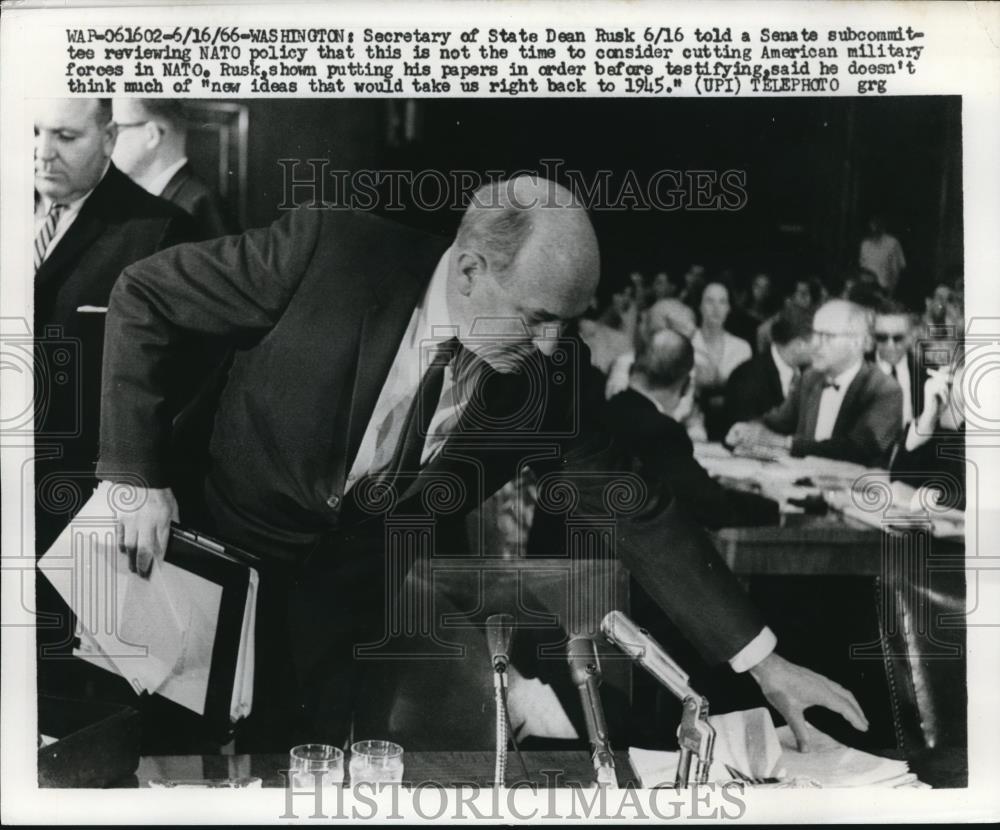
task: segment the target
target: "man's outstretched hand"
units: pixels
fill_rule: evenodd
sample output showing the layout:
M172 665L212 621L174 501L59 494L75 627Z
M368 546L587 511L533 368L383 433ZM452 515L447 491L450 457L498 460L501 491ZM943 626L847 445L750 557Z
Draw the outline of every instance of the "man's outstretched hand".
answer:
M821 706L839 714L858 730L867 732L869 724L853 693L820 674L788 661L773 652L750 670L766 698L786 720L796 738L799 751L809 752L809 726L804 717L804 711L811 706Z
M171 489L134 487L135 493L122 502L136 507L132 509L119 511L117 515L118 552L129 555L129 569L144 577L149 575L154 559L162 560L168 543L171 522L179 519L178 505Z

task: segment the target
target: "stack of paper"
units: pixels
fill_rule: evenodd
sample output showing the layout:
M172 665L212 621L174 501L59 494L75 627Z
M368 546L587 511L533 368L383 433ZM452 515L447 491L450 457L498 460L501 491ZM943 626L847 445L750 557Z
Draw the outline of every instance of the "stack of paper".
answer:
M906 762L884 758L845 746L810 726L810 753L799 753L794 736L788 726L775 729L766 709L708 717L716 732L716 743L709 775L710 782L721 783L734 780L727 769L727 765L751 778L778 778L788 787L927 787L910 772ZM675 778L680 753L629 748L629 757L633 770L643 787L671 786Z
M160 694L202 716L205 709L224 586L168 562L156 560L147 579L129 571L127 556L117 551L112 486L104 482L37 564L76 616L80 644L73 654L99 667L124 677L137 693ZM232 721L246 715L251 708L257 575L250 569L230 712Z

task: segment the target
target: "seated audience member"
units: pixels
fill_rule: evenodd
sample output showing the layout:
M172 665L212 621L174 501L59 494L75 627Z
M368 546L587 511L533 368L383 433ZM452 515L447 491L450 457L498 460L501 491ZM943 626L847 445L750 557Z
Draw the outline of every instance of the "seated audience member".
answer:
M777 519L777 506L773 501L749 493L729 492L711 478L695 459L693 445L682 423L692 409L694 390L692 376L694 353L689 339L670 329L665 329L655 334L636 359L631 370L629 388L612 397L606 405L605 419L610 432L646 467L662 472L675 497L690 515L705 527L744 526L774 523Z
M771 315L774 310L771 298L771 280L767 274L761 272L754 276L749 286L735 291L735 300L726 324L726 328L731 334L749 342L752 348L756 345L756 333L761 323Z
M692 309L696 309L704 284L706 272L704 265L696 263L692 263L684 274L684 284L678 296L680 300L689 305Z
M875 365L898 383L902 392L902 423L905 427L921 409L921 395L925 378L917 360L911 349L914 337L913 321L911 313L898 303L890 301L881 305L876 313L873 336L875 341Z
M886 232L882 218L876 215L871 217L868 224L868 232L860 244L858 264L860 269L866 269L874 274L879 286L887 296L892 296L896 291L900 276L906 267L906 263L901 244L896 238Z
M217 193L196 174L187 157L187 122L182 103L172 99L117 98L113 102L113 111L119 134L112 158L115 164L145 190L177 205L195 220L203 238L213 238L237 232L238 228L229 218Z
M672 280L669 274L665 271L659 271L654 276L650 288L650 305L660 300L676 297L679 291L678 287Z
M825 289L821 282L814 278L804 278L796 281L792 291L785 298L782 304L782 309L793 306L811 313L825 300ZM768 351L771 341L770 330L778 315L774 314L761 324L756 333L757 345L756 351L759 353Z
M606 375L614 363L621 355L631 351L635 336L637 312L633 286L629 285L613 293L610 305L595 319L582 318L579 322L580 336L590 349L592 364Z
M666 299L657 302L641 313L637 323L634 342L631 349L624 353L615 360L608 373L606 396L609 397L628 388L631 368L637 354L643 343L648 343L655 333L669 328L689 339L694 335L697 327L695 314L687 305L676 299Z
M728 432L726 442L736 447L762 446L777 452L788 452L795 456L817 455L877 467L887 462L889 452L901 433L902 394L898 384L863 359L870 336L869 312L854 304L839 299L828 301L817 311L813 321L813 365L785 402L764 415L761 422L738 422Z
M699 409L704 413L706 433L710 439L721 438L726 426L724 414L724 387L730 375L735 368L752 357L752 349L747 342L728 333L724 328L730 310L729 291L725 284L711 280L705 285L699 306L701 319L701 325L692 338L695 357L695 372L696 394Z
M772 328L772 343L769 350L756 356L735 369L726 384L725 397L726 416L729 424L758 418L781 403L788 397L791 387L811 362L812 317L808 313L796 307L789 307L780 313Z
M916 488L923 486L935 487L940 494L939 504L949 507L965 510L965 415L962 391L963 367L960 361L955 368L945 367L929 371L922 390L922 408L917 419L909 422L899 443L890 466L890 479L900 480Z

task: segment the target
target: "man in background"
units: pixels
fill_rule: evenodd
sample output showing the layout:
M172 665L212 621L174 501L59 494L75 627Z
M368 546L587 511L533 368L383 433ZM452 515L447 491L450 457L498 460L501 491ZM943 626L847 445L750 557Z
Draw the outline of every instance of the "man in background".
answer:
M34 124L35 235L33 243L34 290L35 374L39 392L35 407L35 547L38 555L46 551L96 485L95 470L99 429L101 373L105 313L113 285L125 267L177 242L197 238L192 222L181 210L139 188L110 162L117 135L109 99L46 99L37 103ZM84 681L66 659L73 632L72 615L46 579L36 579L36 610L49 623L38 627L38 686L41 691L66 696L80 696Z
M890 297L895 293L901 273L906 267L906 262L902 247L898 239L886 232L882 218L877 215L871 217L868 224L868 233L860 243L858 264L860 269L867 269L873 273L881 289Z
M34 125L35 238L33 243L35 315L39 376L45 384L36 412L37 455L36 484L40 494L36 526L36 548L44 551L68 520L64 502L46 495L71 482L85 493L92 487L97 451L104 317L113 285L125 267L172 244L198 238L192 223L178 208L145 192L119 171L111 161L117 135L110 99L46 99L38 103ZM54 344L66 344L67 361L50 366Z
M187 122L181 102L171 99L142 99L118 98L113 101L114 119L120 132L113 156L115 164L145 190L172 202L194 218L204 238L212 238L236 232L238 228L229 218L217 194L194 171L187 158Z
M690 340L668 327L656 333L640 352L631 369L629 388L612 397L606 405L605 419L611 434L644 468L659 469L682 508L705 528L716 529L723 526L751 526L777 523L777 505L772 501L753 494L725 490L695 459L693 444L682 423L691 411L694 401L694 350Z
M869 311L852 303L839 299L829 301L819 308L813 320L814 349L812 367L803 377L795 392L780 406L766 413L761 421L737 422L728 433L726 443L738 447L762 446L770 450L798 456L816 455L876 467L887 463L889 452L901 432L902 394L898 384L863 359L870 340Z
M810 366L812 355L812 319L809 313L795 306L788 306L780 313L771 329L772 341L769 349L734 369L727 382L725 390L725 408L729 424L758 418L784 402L803 371Z
M914 337L913 318L909 311L899 304L889 301L879 307L874 321L875 362L879 369L898 383L902 393L902 424L907 426L922 409L922 392L925 378L912 351Z

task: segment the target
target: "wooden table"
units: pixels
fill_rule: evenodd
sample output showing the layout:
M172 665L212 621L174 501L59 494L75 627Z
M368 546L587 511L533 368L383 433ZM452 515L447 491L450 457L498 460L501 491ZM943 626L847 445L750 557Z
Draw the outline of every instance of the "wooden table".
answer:
M288 769L288 755L224 755L210 756L192 755L188 756L143 756L133 777L120 783L123 787L148 787L150 781L158 779L186 780L259 776L264 787L284 787L287 781L280 771ZM444 786L463 784L485 787L493 784L495 755L491 752L406 752L404 758L404 784L437 783ZM579 785L588 787L594 780L594 772L589 754L584 751L535 751L523 753L531 782L543 787ZM639 786L625 752L615 752L619 786ZM509 786L525 779L516 755L512 752L508 755L507 782Z

